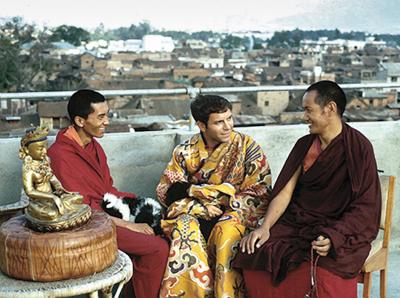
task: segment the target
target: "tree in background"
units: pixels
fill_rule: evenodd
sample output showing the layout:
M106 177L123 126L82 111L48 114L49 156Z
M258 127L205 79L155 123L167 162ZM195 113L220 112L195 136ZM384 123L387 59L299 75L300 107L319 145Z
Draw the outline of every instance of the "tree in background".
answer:
M0 91L20 91L24 89L26 85L25 74L27 65L23 63L23 60L20 55L21 45L31 43L33 42L35 34L35 29L33 25L25 24L21 17L14 17L6 21L0 28Z
M68 90L73 90L79 84L80 80L73 77L69 78L64 76L62 71L55 72L54 68L55 62L49 55L52 45L50 41L52 32L46 28L39 29L32 25L24 23L23 18L16 17L6 21L0 25L0 92L16 92L39 91ZM63 76L60 80L57 76ZM71 86L72 89L66 88ZM58 81L62 82L61 85Z
M172 37L171 38L178 41L182 41L193 38L192 37L192 35L190 33L182 31L170 30L155 30L150 33L164 36Z
M207 42L211 39L219 38L219 34L215 32L211 31L199 31L197 32L193 32L191 35L192 38L195 39L203 40L203 41Z
M99 27L95 31L100 39L111 40L118 40L137 39L141 39L146 35L150 34L152 31L150 24L150 23L146 22L142 22L137 25L132 24L131 26L127 27L121 27L114 29L108 30L104 30L104 25L103 28ZM103 36L102 36L98 33L103 32Z
M56 28L51 36L49 40L52 42L66 41L76 46L81 46L82 42L86 42L90 40L90 36L91 37L89 32L79 27L64 25L56 27Z
M244 49L245 47L245 41L243 38L229 34L228 33L221 41L221 42L220 46L225 49Z
M18 58L19 47L9 39L4 37L5 36L0 36L0 92L12 91L16 91L22 76L21 71L21 64Z

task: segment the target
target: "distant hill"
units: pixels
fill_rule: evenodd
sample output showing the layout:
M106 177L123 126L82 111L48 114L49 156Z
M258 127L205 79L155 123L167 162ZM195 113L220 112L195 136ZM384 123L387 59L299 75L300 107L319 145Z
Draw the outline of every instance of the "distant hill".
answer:
M337 28L342 31L362 31L370 33L381 33L400 34L399 6L400 4L399 0L362 0L335 0L325 1L321 0L314 6L306 9L311 12L296 14L290 17L278 18L269 22L265 26L271 30L288 30L298 28L311 30L322 29L333 29Z

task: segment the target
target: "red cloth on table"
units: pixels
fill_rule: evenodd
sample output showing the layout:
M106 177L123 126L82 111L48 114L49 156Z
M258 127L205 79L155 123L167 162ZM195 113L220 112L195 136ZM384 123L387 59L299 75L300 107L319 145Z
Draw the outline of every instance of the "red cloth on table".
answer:
M55 143L48 149L48 155L51 160L51 168L66 190L78 192L84 196L84 202L96 210L102 210L101 205L102 199L105 193L111 193L119 197L125 197L136 198L135 194L118 191L113 185L113 181L108 167L106 155L100 144L94 139L84 148L75 140L70 137L72 127L59 131ZM121 227L117 227L117 238L118 248L127 253L132 259L134 266L133 284L136 298L149 297L158 297L158 293L168 257L169 248L167 242L163 239L159 237L142 234ZM69 130L69 134L65 135L66 130Z

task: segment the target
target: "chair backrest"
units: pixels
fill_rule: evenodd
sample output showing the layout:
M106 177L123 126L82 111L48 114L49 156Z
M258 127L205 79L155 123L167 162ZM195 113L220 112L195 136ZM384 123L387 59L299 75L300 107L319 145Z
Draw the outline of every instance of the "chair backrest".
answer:
M382 197L381 219L380 223L380 227L384 232L383 236L383 240L382 247L388 247L390 239L391 231L392 214L394 199L394 195L395 177L387 175L379 175L381 189Z

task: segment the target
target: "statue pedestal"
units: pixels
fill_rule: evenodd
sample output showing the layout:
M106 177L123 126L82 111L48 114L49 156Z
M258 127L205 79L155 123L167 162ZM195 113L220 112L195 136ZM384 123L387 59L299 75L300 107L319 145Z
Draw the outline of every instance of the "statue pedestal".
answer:
M71 215L70 213L65 214L55 221L49 220L41 220L31 217L29 213L25 211L25 218L27 219L27 223L30 228L39 232L46 232L63 231L68 230L74 227L78 227L86 223L90 218L91 214L91 210L89 206L84 204L79 205L81 208Z
M34 281L56 281L86 276L103 270L113 264L117 256L117 248L115 227L110 217L103 212L93 211L92 216L86 224L70 230L48 233L37 232L29 228L25 216L14 217L1 225L0 230L0 268L3 273L13 278Z

